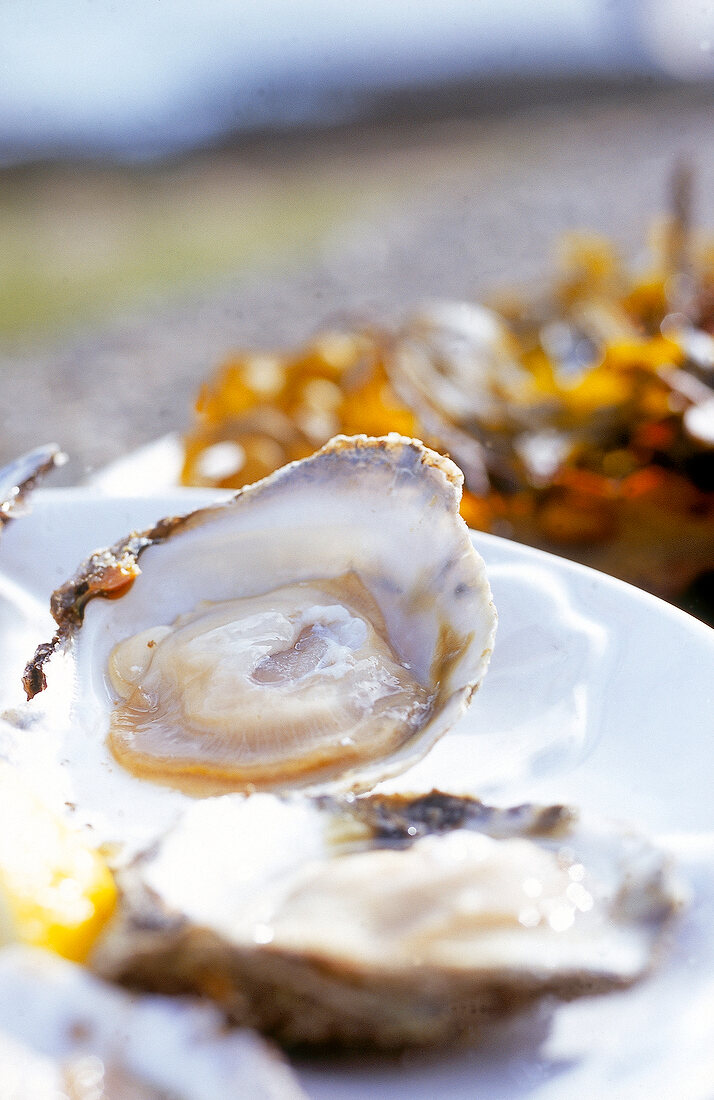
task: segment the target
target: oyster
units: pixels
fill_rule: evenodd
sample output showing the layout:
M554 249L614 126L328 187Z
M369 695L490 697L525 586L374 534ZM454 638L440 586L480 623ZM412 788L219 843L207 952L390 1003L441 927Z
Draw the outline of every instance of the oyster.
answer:
M44 662L70 637L76 682L72 725L108 742L114 758L131 774L198 794L333 783L362 790L418 760L461 714L486 671L497 619L483 565L458 511L463 476L453 463L415 441L396 436L377 439L338 437L310 458L288 466L224 503L181 517L162 520L153 529L95 554L52 599L58 632L28 667L25 683L30 697L44 686Z
M487 421L504 415L504 400L525 387L527 377L517 361L517 348L503 320L487 307L474 303L455 301L435 301L427 304L405 322L396 342L394 353L398 371L410 380L423 400L435 402L453 424Z
M247 1032L227 1032L214 1008L189 1002L155 997L133 998L121 990L113 989L76 966L37 949L5 948L0 953L0 1095L8 1100L59 1100L62 1096L78 1100L205 1100L251 1098L262 1100L305 1100L305 1095L285 1062L259 1037Z
M498 430L510 426L525 398L532 389L532 380L518 361L516 344L502 319L487 307L468 302L436 301L426 304L405 322L394 340L389 359L389 375L397 391L409 407L417 409L431 439L449 450L465 473L467 488L473 493L487 495L493 483L511 485L516 476L511 457ZM532 423L538 412L531 401L528 405L526 421Z
M544 995L568 998L627 986L647 971L678 898L666 857L638 836L580 819L564 806L495 809L473 799L434 793L418 797L375 795L297 800L264 793L245 799L233 795L194 803L162 841L122 873L120 915L96 947L91 963L104 975L152 990L198 992L216 1000L233 1021L261 1028L288 1044L337 1044L387 1047L472 1040L489 1020L525 1007Z

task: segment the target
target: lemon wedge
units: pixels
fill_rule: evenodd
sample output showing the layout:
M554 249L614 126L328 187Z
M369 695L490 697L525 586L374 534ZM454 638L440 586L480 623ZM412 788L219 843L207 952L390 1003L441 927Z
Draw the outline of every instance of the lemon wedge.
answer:
M92 849L83 838L40 802L23 783L21 777L11 765L0 762L0 943L19 941L48 949L76 962L86 960L99 934L113 912L116 902L116 889L112 875L100 854Z

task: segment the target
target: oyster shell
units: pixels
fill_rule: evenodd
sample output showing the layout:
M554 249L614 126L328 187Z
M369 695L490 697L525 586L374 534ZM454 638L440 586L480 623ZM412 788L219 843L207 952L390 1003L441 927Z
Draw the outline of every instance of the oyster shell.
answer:
M233 1020L266 1030L288 1044L335 1044L388 1047L472 1040L488 1021L525 1007L544 995L568 998L627 986L647 971L678 898L666 858L638 836L580 819L564 806L495 809L473 799L434 793L414 798L388 795L295 800L261 793L244 800L234 795L195 803L161 842L122 873L120 917L99 943L91 962L104 975L150 989L199 992L216 1000Z
M217 1012L206 1005L155 997L133 997L96 979L79 967L37 949L5 948L0 953L0 1096L11 1100L58 1100L63 1096L79 1100L217 1100L236 1100L249 1096L258 1100L307 1100L288 1066L267 1043L249 1032L227 1032Z
M47 444L37 448L0 467L0 530L12 518L21 512L27 495L42 477L56 467L63 465L66 461L66 457L56 444Z
M518 362L514 342L503 321L493 310L479 304L457 301L435 301L426 304L405 322L395 343L394 354L398 371L408 378L423 400L436 403L453 424L457 425L496 419L504 414L504 398L523 388L527 377Z
M338 437L311 458L284 468L225 503L162 522L94 555L52 599L58 635L39 650L24 679L30 697L44 686L44 662L70 638L75 677L74 722L96 739L107 737L114 757L132 774L200 794L333 783L362 790L418 760L461 714L486 672L497 620L484 568L458 512L463 477L453 463L413 440L394 436L379 439Z
M517 348L502 319L489 308L475 303L455 301L434 301L425 304L403 324L392 345L389 358L389 375L397 391L409 406L415 408L435 445L448 449L465 473L467 487L472 493L487 494L493 482L499 485L518 485L517 472L498 429L511 423L532 383L527 373L518 362ZM529 423L537 414L531 402L526 413Z

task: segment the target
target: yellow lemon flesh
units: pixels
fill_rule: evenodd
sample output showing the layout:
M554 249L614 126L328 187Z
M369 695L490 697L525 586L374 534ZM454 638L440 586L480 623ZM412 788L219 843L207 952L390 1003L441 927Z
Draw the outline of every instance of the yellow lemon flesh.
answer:
M7 764L0 764L0 944L15 940L46 948L76 962L86 959L116 904L116 888L111 874L100 854L90 848L82 838L42 804L23 784L16 770Z

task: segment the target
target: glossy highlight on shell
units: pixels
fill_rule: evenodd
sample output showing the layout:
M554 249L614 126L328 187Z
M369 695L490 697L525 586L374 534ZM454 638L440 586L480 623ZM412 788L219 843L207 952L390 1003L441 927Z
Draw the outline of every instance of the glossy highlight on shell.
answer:
M362 790L414 763L456 721L485 675L497 621L483 564L458 513L463 476L453 463L413 440L393 435L382 439L338 437L310 458L286 467L226 502L177 518L171 517L92 556L52 599L58 633L27 668L26 687L30 696L43 688L45 663L53 651L68 642L75 665L75 717L92 736L106 736L114 757L133 774L195 794L333 783Z

